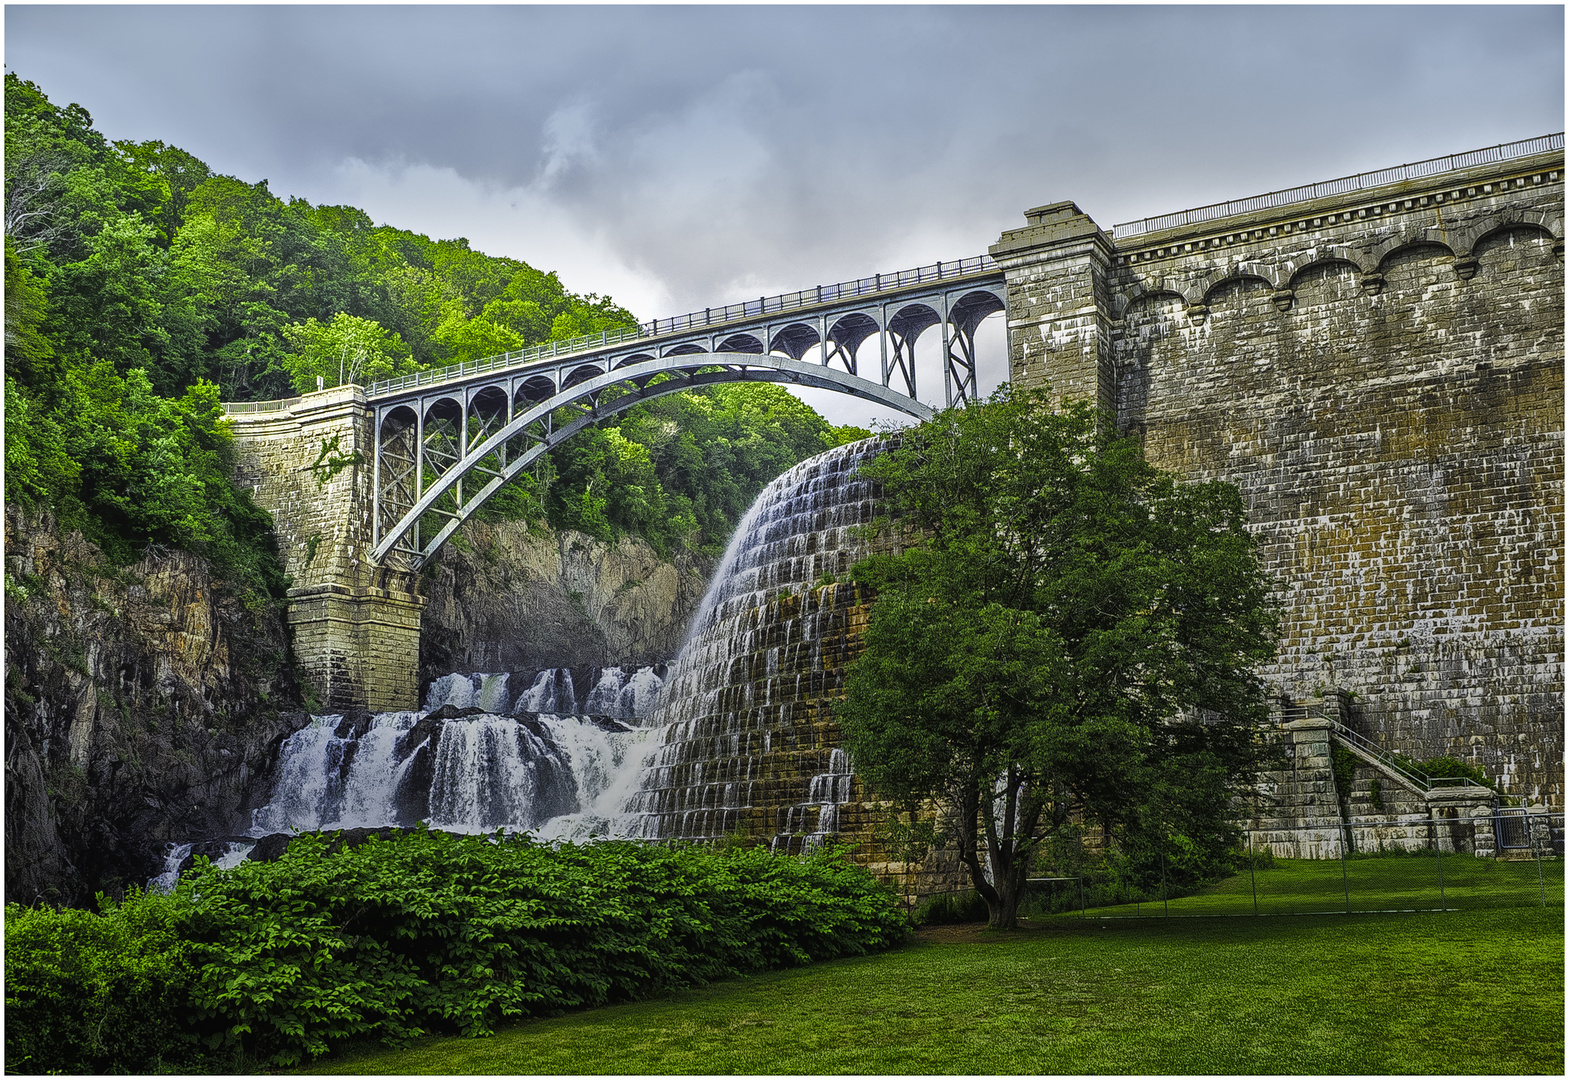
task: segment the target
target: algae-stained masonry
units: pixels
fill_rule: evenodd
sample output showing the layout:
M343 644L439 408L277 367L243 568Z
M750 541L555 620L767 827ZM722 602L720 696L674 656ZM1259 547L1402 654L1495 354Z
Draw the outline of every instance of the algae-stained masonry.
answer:
M1564 157L1562 135L1104 230L1070 202L1028 210L1026 227L1006 233L990 251L1006 271L1013 381L1099 401L1159 466L1193 479L1224 479L1239 484L1285 607L1281 653L1267 677L1291 700L1347 690L1360 727L1387 748L1418 759L1449 753L1482 765L1511 794L1563 806Z

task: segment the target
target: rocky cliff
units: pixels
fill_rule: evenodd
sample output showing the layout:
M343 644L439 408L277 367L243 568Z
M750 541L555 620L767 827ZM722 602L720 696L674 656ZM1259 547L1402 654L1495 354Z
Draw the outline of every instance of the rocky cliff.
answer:
M278 609L251 610L223 590L201 559L183 552L152 553L130 568L112 569L80 534L62 532L50 517L7 506L5 527L6 657L5 896L8 901L87 904L98 890L115 894L160 872L166 843L229 832L256 779L266 777L281 738L306 722L289 661L285 626Z
M557 533L538 525L469 521L420 582L427 604L422 615L420 682L451 672L494 672L574 665L640 665L670 661L678 650L712 572L714 559L682 553L667 561L641 540L627 537L610 544L573 531Z

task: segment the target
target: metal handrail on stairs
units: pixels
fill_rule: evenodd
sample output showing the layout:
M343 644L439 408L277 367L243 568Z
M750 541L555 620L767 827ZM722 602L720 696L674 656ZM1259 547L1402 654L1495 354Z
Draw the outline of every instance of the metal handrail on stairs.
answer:
M1333 717L1325 716L1336 737L1361 756L1371 760L1416 791L1425 795L1435 787L1472 787L1485 790L1492 790L1467 778L1433 778L1408 768L1392 755L1380 748Z

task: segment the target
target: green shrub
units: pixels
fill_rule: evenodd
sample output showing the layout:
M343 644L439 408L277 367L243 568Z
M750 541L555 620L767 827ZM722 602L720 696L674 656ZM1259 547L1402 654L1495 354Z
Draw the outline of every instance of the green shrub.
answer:
M206 1064L200 1026L190 1024L187 1008L197 974L191 946L175 929L180 902L169 897L134 893L121 905L101 899L102 913L68 909L5 907L6 1072L110 1073L164 1071Z
M1246 848L1240 848L1232 853L1230 862L1233 869L1240 872L1248 869L1259 870L1274 869L1275 859L1271 848L1266 845L1257 845L1250 849Z
M1495 782L1489 779L1480 767L1469 763L1455 757L1445 755L1414 764L1415 770L1433 779L1467 779L1484 786L1497 789Z
M419 830L331 854L331 837L298 836L280 860L219 871L202 862L168 897L139 897L103 914L19 910L7 920L7 1009L44 1021L37 1039L8 1024L8 1062L36 1071L54 1068L95 1071L65 1044L100 1015L74 1004L112 994L140 969L135 943L112 948L95 968L51 962L50 957L83 951L115 923L152 926L157 992L171 1005L143 1024L140 1003L127 1023L141 1023L147 1036L121 1050L108 1066L140 1072L167 1064L208 1065L204 1054L236 1056L265 1067L290 1065L349 1039L375 1038L392 1043L432 1030L484 1036L500 1021L604 1004L741 974L875 951L899 942L907 931L891 894L833 850L797 859L758 849L724 851L623 842L547 845L526 838L465 837ZM61 971L52 983L40 974L13 985L12 959L28 971ZM33 936L13 937L13 920ZM134 923L144 908L158 918Z

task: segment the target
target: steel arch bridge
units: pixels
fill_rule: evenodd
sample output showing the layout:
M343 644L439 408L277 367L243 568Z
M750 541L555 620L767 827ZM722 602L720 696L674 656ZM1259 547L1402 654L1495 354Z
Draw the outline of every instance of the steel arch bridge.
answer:
M728 382L777 382L847 393L926 420L934 411L917 397L916 340L933 327L941 327L940 365L946 403L966 403L976 398L975 330L987 316L1007 310L1003 272L986 255L652 321L632 331L611 332L374 384L366 390L373 421L372 499L373 563L399 562L416 571L436 554L457 528L504 485L543 455L590 424L609 418L642 401L702 386ZM862 354L874 335L879 343L875 357Z

